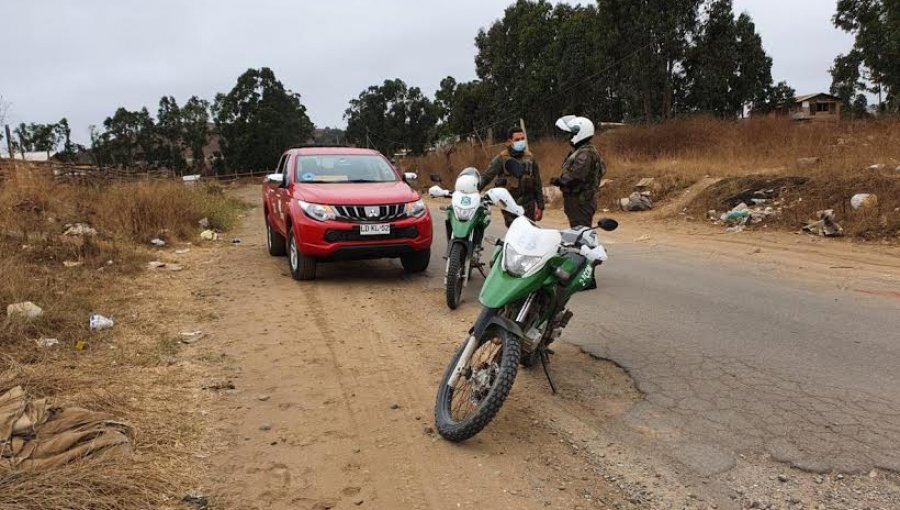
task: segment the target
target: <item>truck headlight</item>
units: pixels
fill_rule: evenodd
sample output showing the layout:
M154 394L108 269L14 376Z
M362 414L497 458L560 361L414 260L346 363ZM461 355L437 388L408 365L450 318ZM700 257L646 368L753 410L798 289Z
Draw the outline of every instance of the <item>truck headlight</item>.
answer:
M509 273L515 276L522 276L526 274L542 261L543 256L532 256L520 254L513 248L511 244L507 243L503 256L503 265L505 270Z
M301 200L298 200L298 204L307 216L318 221L322 221L331 220L336 218L336 214L331 206L311 203L305 202Z
M420 217L424 215L427 210L427 206L423 200L419 199L419 200L412 202L406 204L406 214L411 217Z

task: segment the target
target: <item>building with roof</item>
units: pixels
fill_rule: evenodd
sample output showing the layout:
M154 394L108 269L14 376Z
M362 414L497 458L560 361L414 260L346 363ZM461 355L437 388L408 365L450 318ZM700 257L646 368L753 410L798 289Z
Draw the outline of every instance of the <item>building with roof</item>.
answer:
M824 122L838 122L841 118L843 103L842 98L824 93L814 93L795 97L792 102L786 104L778 107L774 113L777 115L786 115L795 120L801 121Z

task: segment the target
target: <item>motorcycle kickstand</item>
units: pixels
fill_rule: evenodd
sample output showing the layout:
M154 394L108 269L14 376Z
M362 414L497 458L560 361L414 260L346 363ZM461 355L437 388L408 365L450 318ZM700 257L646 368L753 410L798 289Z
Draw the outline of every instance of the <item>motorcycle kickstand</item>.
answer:
M555 395L557 392L556 386L551 376L549 369L549 355L546 348L541 348L539 352L539 356L542 364L543 369L551 389L551 393Z
M475 266L478 270L482 276L483 278L487 278L487 274L485 273L484 268L482 263L479 263L479 264Z

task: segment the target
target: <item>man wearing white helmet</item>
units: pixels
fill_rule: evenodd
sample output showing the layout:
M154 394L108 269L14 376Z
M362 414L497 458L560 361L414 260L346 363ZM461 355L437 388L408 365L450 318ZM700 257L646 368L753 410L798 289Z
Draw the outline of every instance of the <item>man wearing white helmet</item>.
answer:
M557 128L573 134L570 140L573 149L565 159L560 177L551 178L550 184L560 187L564 201L564 210L571 227L582 226L591 227L597 206L597 195L601 178L605 173L605 165L598 151L591 141L595 131L594 124L587 118L570 115L559 118L556 123Z

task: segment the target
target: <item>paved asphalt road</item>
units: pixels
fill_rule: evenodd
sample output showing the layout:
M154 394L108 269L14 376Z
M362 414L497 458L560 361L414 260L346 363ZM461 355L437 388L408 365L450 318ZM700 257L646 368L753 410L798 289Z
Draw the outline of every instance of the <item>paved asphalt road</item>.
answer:
M900 473L900 299L874 296L852 291L825 290L731 262L717 260L682 249L638 243L610 244L610 261L599 269L599 289L576 295L570 306L576 314L562 338L625 368L645 398L615 426L641 440L658 453L704 476L731 470L737 457L773 459L809 471L866 472L874 467ZM434 210L436 229L430 286L442 287L444 241L441 211ZM474 305L482 279L476 275L463 298ZM491 235L503 235L502 221L493 222Z

